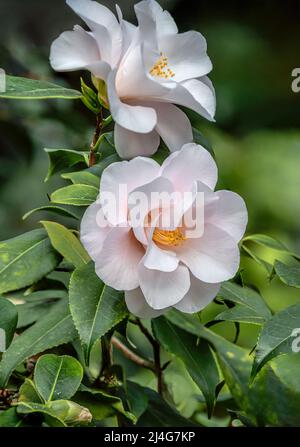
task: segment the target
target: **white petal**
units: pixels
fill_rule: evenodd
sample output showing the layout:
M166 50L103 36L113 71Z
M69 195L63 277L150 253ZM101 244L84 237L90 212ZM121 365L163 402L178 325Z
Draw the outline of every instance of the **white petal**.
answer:
M156 152L159 146L160 140L158 133L154 130L146 134L137 133L129 130L127 130L115 123L114 134L114 138L116 149L120 157L126 159L130 159L139 155L144 156L150 156Z
M114 121L124 128L130 130L141 133L148 133L153 130L157 122L157 118L155 110L153 108L124 104L120 99L116 91L116 87L115 83L116 79L116 70L113 70L109 75L107 81L107 90L110 109Z
M113 67L118 61L120 57L122 46L122 36L121 27L115 15L106 7L95 1L87 0L67 0L67 3L73 10L77 14L82 18L91 29L95 35L101 49L102 57L105 61L110 63Z
M127 221L127 216L128 208L127 206L128 194L136 188L155 179L159 175L160 165L152 159L140 157L136 157L130 161L126 161L113 163L106 168L102 174L100 185L100 201L104 206L103 199L104 194L111 193L116 200L116 204L120 206L118 219L109 218L110 222L115 225L120 222ZM124 185L124 190L120 190L120 185Z
M193 143L185 144L180 151L174 153L163 162L161 169L161 175L166 178L172 181L176 191L180 191L184 192L191 191L194 182L199 181L207 185L209 188L214 189L217 181L217 167L214 160L208 151L201 146Z
M181 261L187 265L195 277L207 283L217 283L231 279L236 273L238 269L240 260L239 249L237 244L232 237L222 230L208 223L205 227L203 237L196 239L188 239L180 246L176 247L176 252Z
M101 251L95 260L95 268L97 274L103 282L117 290L131 290L137 288L139 284L138 273L138 266L144 254L144 250L142 246L135 238L129 226L119 226L112 228L103 243L102 249Z
M166 144L171 152L177 151L181 149L184 144L193 141L193 136L192 127L188 118L180 109L172 104L162 103L157 103L154 107L157 113L157 122L156 129L159 134Z
M188 291L190 287L190 277L188 269L184 265L179 265L175 271L171 272L162 272L145 268L142 262L139 265L139 281L141 289L149 306L157 310L165 309L178 303Z
M237 194L230 191L222 190L215 193L217 200L212 208L212 212L206 217L206 222L210 223L220 228L225 231L238 243L243 236L246 229L248 218L247 208L243 199Z
M159 42L160 50L168 59L169 68L176 74L173 78L176 82L180 82L189 79L200 77L205 75L211 71L212 65L210 60L206 53L207 47L205 38L198 32L194 31L190 31L183 33L163 36Z
M111 227L105 217L101 209L101 205L97 202L95 202L87 208L83 216L80 227L80 239L83 245L90 256L94 261L101 251L102 247L104 241L111 229Z
M211 284L203 282L191 275L190 274L191 286L188 292L181 301L174 306L177 310L187 313L194 313L198 312L207 306L215 298L218 293L220 288L220 284Z
M175 88L170 91L164 99L166 101L173 102L179 105L187 107L201 115L210 121L214 121L214 117L216 108L216 101L215 92L211 82L206 76L199 79L193 79L185 81L179 84Z
M142 292L140 288L138 288L133 290L125 292L125 298L126 304L130 312L140 318L154 318L159 316L163 314L166 310L160 311L155 310L148 305Z
M167 34L176 34L178 31L177 25L171 15L168 11L164 11L162 7L154 0L142 1L136 4L135 7L136 16L137 16L140 28L142 33L145 34L145 32L149 26L149 22L155 24L156 31L159 36Z
M59 71L69 71L83 69L89 65L98 62L100 59L100 53L95 39L88 33L80 27L76 26L73 31L67 31L63 33L52 43L50 53L50 63L54 70Z

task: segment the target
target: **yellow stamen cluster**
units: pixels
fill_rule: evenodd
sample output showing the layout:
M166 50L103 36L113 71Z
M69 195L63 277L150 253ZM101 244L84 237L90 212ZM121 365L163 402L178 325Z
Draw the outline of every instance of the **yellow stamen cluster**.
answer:
M163 55L163 53L160 53L160 56L156 63L153 66L150 71L150 74L153 76L159 77L167 79L171 78L175 76L175 74L168 66L168 58Z
M178 228L174 230L162 230L158 228L157 227L154 231L153 236L153 241L154 241L160 244L168 246L177 246L181 244L186 238L185 237L179 228Z

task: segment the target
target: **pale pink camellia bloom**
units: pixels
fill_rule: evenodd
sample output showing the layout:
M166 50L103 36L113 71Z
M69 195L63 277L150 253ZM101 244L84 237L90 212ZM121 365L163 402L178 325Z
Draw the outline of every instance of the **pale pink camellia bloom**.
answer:
M58 71L67 71L81 69L87 69L97 78L104 81L110 111L115 122L115 144L120 157L129 159L139 155L149 156L156 152L162 138L171 151L178 151L185 143L193 141L192 128L188 118L184 112L174 104L187 107L212 121L215 113L215 94L212 84L206 75L211 71L212 65L207 53L206 39L198 32L190 31L180 34L172 16L153 0L143 0L135 5L138 27L123 20L121 10L117 6L118 20L112 12L98 3L90 0L67 0L67 4L85 21L91 31L86 31L77 25L73 31L64 32L52 45L50 59L53 68Z
M119 186L125 184L127 188L127 195L121 204L121 209L117 219L111 219L100 200L91 205L84 214L80 232L81 241L94 262L97 275L108 285L115 289L125 291L125 298L129 311L142 318L153 318L160 315L172 307L187 313L193 313L202 309L215 298L222 282L231 279L237 272L240 260L238 243L244 234L247 222L247 212L245 204L240 196L232 192L223 190L214 192L217 179L217 167L211 155L202 147L193 143L188 143L168 157L161 166L152 159L139 156L133 160L113 163L104 170L100 183L101 193L108 192L113 193L117 197L119 193ZM170 229L163 229L154 222L154 227L150 228L146 225L147 219L142 218L140 226L131 226L131 196L137 193L142 193L148 196L154 192L160 193L187 192L195 191L195 187L204 195L204 232L198 237L189 237L182 226ZM143 210L142 217L155 210L151 201L152 209ZM159 215L169 211L161 206ZM105 227L98 225L105 218L107 223ZM192 199L184 212L194 205Z

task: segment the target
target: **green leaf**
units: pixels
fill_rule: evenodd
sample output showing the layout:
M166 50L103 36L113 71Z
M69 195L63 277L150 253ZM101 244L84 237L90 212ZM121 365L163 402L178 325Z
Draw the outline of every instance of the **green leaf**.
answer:
M22 420L19 415L18 415L15 407L13 407L5 411L1 412L0 413L0 427L19 427L21 426L23 421Z
M69 290L70 308L74 323L78 331L85 353L87 362L88 362L90 351L96 340L104 335L128 315L127 307L126 307L123 293L115 290L105 285L98 277L95 272L94 264L90 263L75 270L71 277Z
M300 267L298 266L290 266L283 263L277 260L276 261L274 267L276 273L282 282L289 286L293 287L300 288Z
M0 363L0 388L5 386L11 374L15 368L27 358L34 355L56 346L67 343L73 340L78 336L71 317L67 301L62 300L55 305L48 314L39 320L36 324L25 331L14 340L4 354Z
M271 311L261 296L255 291L247 287L242 287L234 283L227 282L222 285L219 295L221 297L226 301L228 301L237 305L233 308L227 310L218 315L215 319L218 320L223 320L252 323L260 325L272 317Z
M262 266L270 276L271 276L273 272L273 268L272 264L271 264L258 256L248 247L244 244L242 244L241 249L242 247L242 252L252 259L258 264Z
M148 388L139 386L140 385L135 384L135 388L140 388L140 393L147 397L148 404L147 408L139 419L137 425L139 427L194 427L197 425L185 418L181 416L179 412L174 408L171 407L159 394L152 390Z
M31 210L24 215L22 219L25 220L34 213L39 212L52 212L56 214L61 216L73 218L77 220L81 218L80 214L72 210L63 208L58 206L50 205L45 205L47 206L42 206Z
M22 402L18 404L17 409L18 414L22 415L26 415L36 413L42 414L44 417L47 424L54 427L63 427L67 426L65 422L63 420L56 416L56 414L46 405L38 403L28 402Z
M19 390L19 395L18 402L27 402L44 403L39 395L35 385L33 381L27 378L26 377L24 382L21 386Z
M18 329L26 327L31 325L42 318L48 314L50 310L54 305L55 301L50 302L46 299L45 302L41 301L35 302L30 302L18 305L17 307L18 313Z
M62 178L69 180L74 184L79 184L93 186L99 189L99 184L100 184L98 176L97 176L86 170L85 171L81 171L69 173L66 173L62 174Z
M98 189L92 186L79 184L75 184L59 189L52 193L51 198L51 202L61 204L79 206L88 206L95 202L99 193Z
M18 318L18 314L16 306L9 301L8 299L0 297L0 330L3 330L5 334L5 345L4 350L8 348L12 340L17 326Z
M61 399L70 399L75 394L79 387L83 376L83 369L80 363L75 358L66 355L62 356L58 356L53 354L46 354L39 358L36 365L34 375L34 381L38 392L45 402Z
M0 243L0 293L11 291L26 287L39 280L53 270L57 266L61 259L59 254L52 248L50 241L45 230L39 229L28 232L24 234Z
M42 223L45 228L47 232L53 247L68 261L72 263L75 267L79 267L89 262L90 258L81 243L71 230L68 229L62 225L55 222L46 221L42 221Z
M256 243L256 244L268 247L272 249L281 251L289 253L289 251L285 245L276 239L264 234L253 234L243 238L243 242L250 241Z
M205 339L198 343L198 339L186 331L181 329L174 325L164 317L160 317L152 320L152 326L155 337L165 349L182 360L194 382L198 385L204 396L207 404L208 415L211 416L215 402L216 396L216 388L220 380L217 366L213 355Z
M55 400L57 401L48 402L46 406L55 416L62 420L68 425L75 426L87 424L92 421L92 415L90 411L86 408L74 402L67 400Z
M102 159L107 157L113 155L117 156L114 141L114 132L107 132L103 134L102 133L100 144L98 150Z
M6 75L6 92L0 92L0 98L11 99L49 99L53 98L70 99L78 99L82 97L81 92L71 89L70 89L57 85L44 81L36 80L20 77Z
M99 177L101 177L102 174L105 168L112 164L112 163L121 161L121 158L115 153L111 155L110 155L103 159L93 166L88 169L88 171L95 175Z
M47 181L55 174L64 170L72 167L76 165L81 164L86 167L89 162L89 153L84 151L79 151L64 149L50 149L46 148L44 149L47 154L49 158L49 167L47 175L44 181Z
M260 334L256 350L254 362L251 376L253 378L267 361L281 354L292 352L292 344L295 339L295 329L300 328L300 302L287 308L276 314L264 325Z

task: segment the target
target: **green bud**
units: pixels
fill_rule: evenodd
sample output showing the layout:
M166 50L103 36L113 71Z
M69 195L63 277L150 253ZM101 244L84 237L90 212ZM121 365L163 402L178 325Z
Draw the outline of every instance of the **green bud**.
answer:
M107 87L105 81L99 79L92 75L92 81L94 85L98 92L98 98L101 105L107 109L109 109L109 104L107 92Z
M90 423L92 420L92 415L88 409L72 401L64 400L53 401L48 403L47 406L55 416L62 420L69 425L78 425Z

